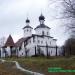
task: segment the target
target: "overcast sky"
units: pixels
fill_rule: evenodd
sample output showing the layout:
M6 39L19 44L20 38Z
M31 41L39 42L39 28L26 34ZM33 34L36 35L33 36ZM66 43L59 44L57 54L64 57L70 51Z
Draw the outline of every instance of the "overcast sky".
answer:
M45 24L51 28L50 33L51 33L51 37L52 35L56 40L57 38L57 43L58 45L62 45L66 38L66 36L64 34L64 29L61 25L62 22L58 19L54 18L60 14L58 13L62 11L61 10L60 4L55 2L56 3L52 3L48 1L50 0L0 0L0 37L4 37L2 36L8 37L9 34L11 34L15 42L20 38L23 37L23 31L22 29L25 25L25 21L27 17L30 19L30 24L34 29L38 24L39 26L39 22L38 17L39 17L41 13L42 11L42 13L45 17L46 19ZM33 32L34 34L34 31Z

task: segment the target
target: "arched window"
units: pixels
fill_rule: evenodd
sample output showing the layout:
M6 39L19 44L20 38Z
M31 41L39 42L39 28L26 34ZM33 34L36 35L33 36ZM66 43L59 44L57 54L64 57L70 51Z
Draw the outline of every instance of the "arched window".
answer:
M48 31L47 34L48 35L49 35Z
M42 31L42 35L44 35L44 31Z
M50 44L51 46L51 42L50 40Z
M52 51L51 49L51 53L52 55Z
M44 41L41 41L41 45L43 42Z
M22 54L23 56L23 53Z
M25 29L24 32L25 34Z
M27 31L28 33L28 28Z
M38 43L40 43L40 40L38 40Z

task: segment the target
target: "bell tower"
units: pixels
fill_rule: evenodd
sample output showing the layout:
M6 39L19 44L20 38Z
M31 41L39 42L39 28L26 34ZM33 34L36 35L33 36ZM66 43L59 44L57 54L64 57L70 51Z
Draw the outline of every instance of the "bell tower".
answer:
M24 37L28 37L32 35L32 30L33 28L28 24L30 24L30 20L27 18L25 22L26 22L26 26L23 28L24 36Z

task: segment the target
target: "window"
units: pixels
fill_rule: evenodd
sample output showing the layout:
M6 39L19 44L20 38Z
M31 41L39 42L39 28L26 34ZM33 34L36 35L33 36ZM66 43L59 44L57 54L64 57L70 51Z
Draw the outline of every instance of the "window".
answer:
M51 49L51 53L52 55L52 51Z
M35 37L33 37L33 44L35 41Z
M49 40L49 37L48 38Z
M33 44L35 41L36 40L33 40Z
M44 31L42 31L42 35L44 35Z
M28 33L28 28L27 31Z
M48 35L49 35L48 31L47 34Z
M25 34L25 29L24 32Z
M50 44L51 46L51 41Z
M41 41L41 45L43 42L44 41Z
M22 54L23 56L23 53Z
M40 43L39 39L38 42L39 43Z
M26 43L25 41L24 44L24 48L26 44Z
M19 52L21 49L21 47L19 47Z
M31 39L30 42L31 44Z

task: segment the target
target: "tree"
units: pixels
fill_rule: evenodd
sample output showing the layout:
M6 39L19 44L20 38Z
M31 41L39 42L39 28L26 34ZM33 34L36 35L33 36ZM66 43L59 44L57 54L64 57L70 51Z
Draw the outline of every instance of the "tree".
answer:
M67 20L65 22L67 23L63 25L66 26L66 33L67 31L70 35L70 38L75 38L75 0L62 0L62 4L64 8L63 13L62 11L63 15L62 13L63 19Z
M64 12L64 16L68 18L71 18L69 17L74 18L75 18L75 0L63 0L63 6L65 7Z
M75 38L75 0L48 0L50 1L50 5L54 3L56 3L56 4L58 7L59 8L62 6L61 12L59 11L61 13L56 15L61 15L61 16L57 18L61 21L62 19L63 21L62 25L63 23L63 27L65 27L65 32L69 34L70 36L68 37ZM56 18L58 17L56 16L55 16ZM59 4L58 5L58 3L59 3ZM59 5L61 6L58 6Z
M62 54L65 55L75 55L75 46L74 48L75 44L75 0L48 0L50 1L54 2L53 3L57 1L57 2L61 1L60 3L63 8L62 10L61 17L57 18L61 21L61 20L65 21L62 23L65 28L65 32L69 34L70 36L68 37L70 38L65 41L65 46L64 44ZM57 4L58 4L59 3L57 3ZM60 7L59 6L59 8L60 8Z
M65 56L65 47L63 46L61 47L62 51L61 50L60 55Z
M69 40L66 40L64 47L65 47L65 55L75 55L75 39L71 38L67 39Z
M5 42L6 42L6 38L5 37L1 37L3 38L0 38L0 46L4 46Z

